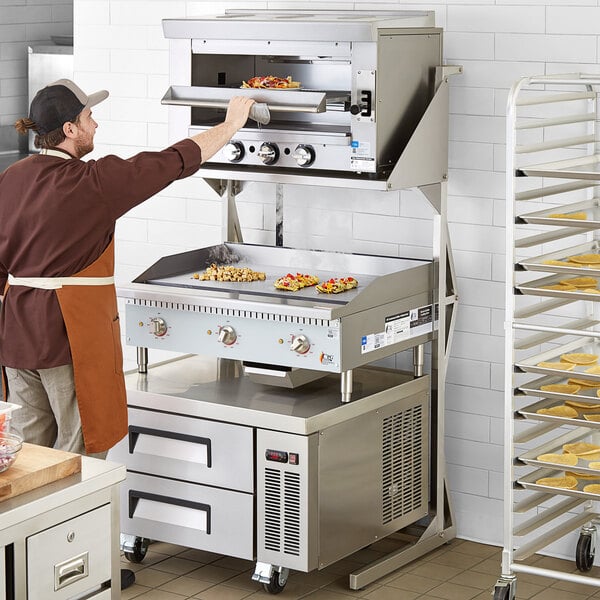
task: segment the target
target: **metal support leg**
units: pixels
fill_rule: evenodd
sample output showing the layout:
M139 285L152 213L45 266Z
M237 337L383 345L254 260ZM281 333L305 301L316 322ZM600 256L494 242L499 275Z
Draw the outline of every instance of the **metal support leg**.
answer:
M227 180L225 191L223 217L223 229L224 241L243 243L243 238L236 205L236 196L241 190L241 185L239 181Z
M283 246L283 184L276 184L275 189L276 220L275 229L276 237L275 244L278 248Z
M144 347L137 347L137 355L138 373L143 374L147 374L148 364L148 348Z
M446 475L444 449L445 381L450 348L456 317L455 307L457 303L456 280L446 219L447 185L445 181L419 188L437 213L433 218L433 235L434 239L433 256L434 260L432 278L434 320L438 322L431 348L431 405L430 475L430 497L427 517L416 528L420 534L417 539L350 574L349 585L351 589L357 590L394 571L440 546L449 542L456 536L456 527ZM415 374L423 372L424 352L423 347L416 347L413 354Z
M424 357L425 347L423 343L419 345L414 347L413 350L413 360L414 376L419 377L423 376L424 364Z
M346 371L342 372L341 377L341 385L342 403L346 403L350 402L353 389L353 371L351 370Z

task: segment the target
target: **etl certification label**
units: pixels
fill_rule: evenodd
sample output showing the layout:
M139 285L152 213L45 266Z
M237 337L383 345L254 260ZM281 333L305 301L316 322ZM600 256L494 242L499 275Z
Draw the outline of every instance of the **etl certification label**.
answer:
M361 348L361 353L365 353L373 351L383 347L386 345L385 340L385 335L381 333L367 335L362 337Z
M354 139L351 143L351 165L353 169L366 171L368 172L374 170L375 158L371 151L371 144L367 142L360 142Z
M364 335L361 339L361 354L371 352L384 347L389 346L410 338L415 337L431 332L433 328L437 326L437 314L435 322L432 327L433 309L432 305L428 305L386 317L384 323L384 331L376 333Z

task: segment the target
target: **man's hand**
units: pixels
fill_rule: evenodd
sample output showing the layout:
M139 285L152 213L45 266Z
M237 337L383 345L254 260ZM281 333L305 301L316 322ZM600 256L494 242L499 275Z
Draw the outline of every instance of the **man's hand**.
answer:
M244 126L248 118L250 109L254 102L250 97L236 96L230 100L224 122L191 137L192 140L197 143L201 150L202 154L202 162L206 162L217 152L236 134L238 130Z
M229 103L226 116L225 121L230 123L235 127L236 131L241 128L246 124L251 107L255 101L249 97L239 96L233 96Z

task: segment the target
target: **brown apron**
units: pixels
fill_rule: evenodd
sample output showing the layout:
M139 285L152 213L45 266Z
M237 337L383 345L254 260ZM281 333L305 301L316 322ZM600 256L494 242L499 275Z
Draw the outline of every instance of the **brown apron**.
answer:
M87 453L105 452L127 434L127 413L125 385L122 367L123 363L117 302L114 284L106 285L67 285L55 290L65 324L72 357L76 394L81 420L84 443ZM110 277L114 274L114 244L112 240L101 256L93 263L71 277L83 278Z
M103 452L115 445L127 432L127 411L119 319L115 289L114 284L99 286L64 286L56 291L66 327L73 363L76 395L80 412L85 449L89 453ZM108 277L114 275L114 244L112 240L101 256L93 263L78 273L73 277Z

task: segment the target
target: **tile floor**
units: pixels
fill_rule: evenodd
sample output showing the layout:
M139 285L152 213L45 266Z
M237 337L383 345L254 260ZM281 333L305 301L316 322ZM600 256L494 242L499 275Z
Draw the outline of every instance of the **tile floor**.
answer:
M347 600L351 597L372 600L490 600L500 570L501 548L457 539L358 591L348 588L348 574L388 552L399 544L391 536L323 570L306 573L292 572L284 589L278 596L265 593L261 585L250 580L255 563L164 543L152 543L142 564L132 564L122 557L122 566L136 571L136 583L122 593L122 600L179 600L190 599L213 600L294 600L302 598L309 600ZM571 600L600 599L600 587L568 583L560 580L521 574L518 577L517 600ZM537 566L558 571L576 572L575 562L534 555L528 562ZM600 579L600 567L595 567L587 574Z

